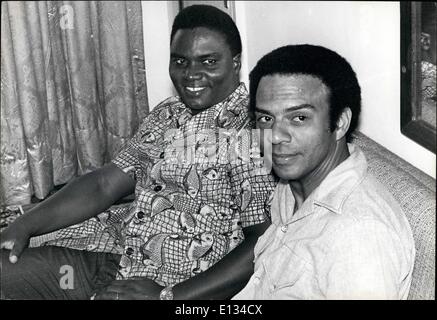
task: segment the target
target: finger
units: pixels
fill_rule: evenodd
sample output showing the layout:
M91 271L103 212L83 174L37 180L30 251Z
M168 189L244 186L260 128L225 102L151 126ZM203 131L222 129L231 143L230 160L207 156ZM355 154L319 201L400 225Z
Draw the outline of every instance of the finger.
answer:
M15 263L17 262L19 257L23 251L25 247L25 244L23 244L20 242L15 242L11 250L9 257L9 259L11 263Z
M107 300L106 295L107 297L107 293L105 292L99 292L101 293L96 293L94 296L94 300Z
M10 254L9 255L9 261L14 264L15 263L16 263L18 259L17 254L13 250L15 246L15 245L14 241L10 240L6 240L8 241L5 241L0 244L0 248L3 249L11 250Z

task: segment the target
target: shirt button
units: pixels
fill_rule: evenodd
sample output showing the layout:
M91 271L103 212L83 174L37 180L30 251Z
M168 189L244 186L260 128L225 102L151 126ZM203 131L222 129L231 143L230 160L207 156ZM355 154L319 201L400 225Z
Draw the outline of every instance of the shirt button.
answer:
M232 204L229 208L232 210L238 210L239 209L238 205L234 204Z
M132 255L134 253L134 249L130 247L128 247L125 252L127 256L128 255Z
M141 211L140 210L137 214L137 218L141 220L142 219L145 217L145 213Z
M281 231L285 233L288 229L288 226L287 225L283 225L281 228Z

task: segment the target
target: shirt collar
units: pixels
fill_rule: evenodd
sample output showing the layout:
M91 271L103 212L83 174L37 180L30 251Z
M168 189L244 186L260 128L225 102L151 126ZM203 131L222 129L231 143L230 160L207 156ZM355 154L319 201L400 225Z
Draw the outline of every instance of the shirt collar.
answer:
M294 196L290 188L288 181L280 180L276 188L274 198L272 204L272 211L277 211L272 213L272 223L276 225L288 224L303 218L313 213L316 206L324 207L334 213L341 214L344 202L362 180L367 170L367 162L363 153L359 147L352 144L348 144L350 156L329 173L319 186L313 191L298 210L294 212L295 201Z
M215 111L215 116L218 116L220 112L224 109L229 112L231 112L237 115L242 111L247 111L247 105L239 103L242 99L247 99L248 93L245 85L242 81L237 88L227 97L222 101L211 107L210 109Z
M229 105L229 104L233 106L235 104L231 102L233 102L238 100L242 98L240 97L247 97L248 93L245 84L242 82L240 82L240 83L236 89L222 101L213 106L214 107L219 107L225 105Z
M350 156L327 175L327 176L311 195L309 200L316 206L320 206L338 214L341 214L343 204L348 197L354 190L357 185L362 181L367 171L367 162L363 152L359 147L353 144L348 144Z

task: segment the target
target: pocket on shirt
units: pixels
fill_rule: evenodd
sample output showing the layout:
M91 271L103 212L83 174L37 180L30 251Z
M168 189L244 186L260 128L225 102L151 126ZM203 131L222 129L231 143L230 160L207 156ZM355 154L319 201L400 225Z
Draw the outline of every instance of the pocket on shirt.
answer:
M292 287L305 273L307 266L307 262L292 251L287 246L282 246L270 254L263 262L263 267L265 271L265 277L268 287L270 293L273 294L283 289Z

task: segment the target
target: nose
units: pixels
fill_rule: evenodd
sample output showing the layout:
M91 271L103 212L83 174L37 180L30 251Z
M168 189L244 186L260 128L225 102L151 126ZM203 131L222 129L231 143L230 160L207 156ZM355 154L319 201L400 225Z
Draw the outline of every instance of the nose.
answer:
M202 76L200 67L195 63L189 63L185 70L185 75L186 79L191 80L197 80L201 78Z
M291 142L291 134L283 124L279 122L275 122L272 127L271 137L272 141L272 144L276 145L278 144Z

